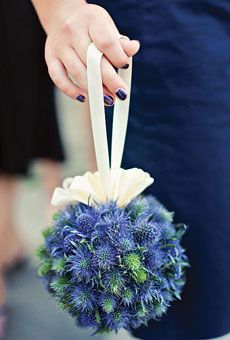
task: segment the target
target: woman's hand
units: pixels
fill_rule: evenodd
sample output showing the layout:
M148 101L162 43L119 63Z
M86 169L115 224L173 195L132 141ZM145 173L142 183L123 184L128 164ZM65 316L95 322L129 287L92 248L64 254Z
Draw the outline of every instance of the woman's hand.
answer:
M112 19L106 10L101 7L96 5L88 4L82 0L58 0L53 8L53 11L46 22L47 39L45 49L45 58L47 63L50 76L55 84L69 97L78 99L79 101L84 102L87 95L87 84L86 65L87 51L89 44L93 41L100 51L104 54L101 65L104 90L104 101L106 105L112 105L116 96L123 101L127 97L126 86L116 72L113 66L120 68L128 68L128 57L136 54L140 46L139 42L135 40L130 41L128 38L119 39L119 33Z

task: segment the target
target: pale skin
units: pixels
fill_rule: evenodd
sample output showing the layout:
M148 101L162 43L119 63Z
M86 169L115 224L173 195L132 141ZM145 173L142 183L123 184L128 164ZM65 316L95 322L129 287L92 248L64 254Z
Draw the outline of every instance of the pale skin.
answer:
M86 60L87 50L90 43L94 42L95 44L104 55L101 66L104 90L104 94L111 97L113 101L117 97L122 100L126 99L126 85L118 75L113 66L119 68L123 67L128 68L128 57L135 55L141 46L138 40L130 40L126 37L120 39L118 30L109 13L103 8L99 6L87 3L83 0L32 0L33 3L42 24L47 34L47 38L45 48L45 57L50 76L57 87L68 96L74 99L78 99L79 95L84 97L84 102L87 98ZM123 96L119 96L119 89L122 89Z

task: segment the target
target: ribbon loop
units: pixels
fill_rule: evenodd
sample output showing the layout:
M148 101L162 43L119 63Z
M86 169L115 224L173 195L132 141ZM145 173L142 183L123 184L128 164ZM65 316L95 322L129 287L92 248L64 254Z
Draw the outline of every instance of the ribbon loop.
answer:
M128 120L131 88L132 64L132 57L129 58L129 68L125 70L120 69L118 73L123 80L127 84L128 94L126 101L117 100L115 101L114 110L112 136L111 161L111 171L110 173L109 158L108 145L106 129L105 115L105 111L103 99L103 92L100 63L101 64L102 53L97 48L94 43L91 43L88 48L87 55L87 72L88 88L91 118L93 134L98 170L102 179L106 194L108 194L108 190L111 179L111 173L115 176L116 172L120 169L123 153L125 141Z

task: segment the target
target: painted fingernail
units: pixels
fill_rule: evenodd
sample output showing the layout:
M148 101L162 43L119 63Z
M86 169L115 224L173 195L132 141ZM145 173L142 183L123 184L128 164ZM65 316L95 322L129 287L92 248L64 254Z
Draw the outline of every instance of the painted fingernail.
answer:
M129 64L126 64L121 67L123 69L128 69L129 68Z
M104 95L104 101L105 105L110 106L112 106L114 104L114 100L112 96L106 95Z
M85 96L81 95L78 95L76 98L77 100L83 103L85 102Z
M119 99L124 100L127 98L127 93L124 89L120 88L116 91L116 95Z

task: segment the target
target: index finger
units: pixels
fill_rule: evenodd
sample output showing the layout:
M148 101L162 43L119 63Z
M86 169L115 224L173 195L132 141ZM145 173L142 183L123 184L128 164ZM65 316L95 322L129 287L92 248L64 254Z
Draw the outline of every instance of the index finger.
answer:
M96 18L94 17L93 25L89 25L89 33L90 37L97 47L107 58L113 66L120 68L124 66L128 63L128 57L124 51L120 42L120 36L118 31L112 19L106 11L103 14L103 19L101 16Z

